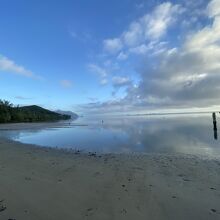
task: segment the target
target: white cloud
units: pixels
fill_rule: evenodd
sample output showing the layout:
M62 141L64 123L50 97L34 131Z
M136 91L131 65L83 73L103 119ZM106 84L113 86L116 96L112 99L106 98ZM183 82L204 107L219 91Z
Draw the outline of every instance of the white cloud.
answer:
M128 54L124 53L125 52L120 52L120 53L117 57L118 60L126 60L128 58Z
M133 51L136 53L141 54L146 53L148 49L146 45L150 44L154 41L154 46L156 46L156 42L158 42L167 32L169 28L174 24L177 19L178 15L182 14L184 10L181 6L177 4L173 4L169 2L165 2L155 7L151 13L146 14L130 24L127 30L124 31L119 37L111 39L104 40L104 50L112 54L119 53L118 57L122 53L126 53L125 50L129 51ZM124 52L121 51L124 50Z
M139 21L135 21L130 24L129 29L124 32L122 36L122 38L125 44L129 46L135 46L144 39L143 33L144 35L144 29L143 24Z
M89 107L99 111L124 111L145 111L151 109L178 109L191 109L210 108L220 105L220 28L220 18L219 7L220 1L211 0L206 9L206 18L208 23L204 22L200 28L194 29L187 33L183 41L179 44L174 45L176 41L172 39L172 48L169 48L166 42L161 42L157 41L158 34L153 35L157 38L153 41L143 43L138 40L136 48L133 46L126 49L131 53L137 53L144 58L142 64L138 69L138 73L141 79L138 85L134 86L132 84L128 85L126 89L127 95L120 100L94 104ZM128 79L117 78L112 81L119 84L127 83ZM160 33L165 34L163 27L160 32L149 32L152 33ZM169 2L166 10L169 11L171 6ZM160 53L160 56L151 56L155 53ZM150 55L146 57L146 51L149 51ZM151 15L155 13L159 9L157 8Z
M103 44L104 46L104 48L107 52L112 53L114 53L112 54L116 53L121 50L123 46L121 40L119 38L115 38L113 39L108 39L104 40Z
M186 40L180 48L174 48L166 51L159 58L157 67L154 67L147 65L140 75L142 79L140 85L128 95L127 99L132 99L135 103L135 96L139 94L143 103L147 106L154 104L148 97L153 97L154 99L161 100L157 103L164 106L168 105L190 107L201 107L213 105L217 105L220 100L220 62L219 64L220 56L220 16L214 12L213 23L202 28L200 30L189 35ZM208 5L207 11L209 11L215 0ZM163 98L168 100L166 104L162 102Z
M99 66L99 65L94 64L90 64L88 65L89 71L90 71L98 75L100 79L100 84L103 85L107 84L108 82L107 78L108 74L108 73L105 68Z
M60 85L65 88L71 88L72 86L72 82L69 80L63 79L65 80L61 80L60 83Z
M208 15L211 17L219 16L220 14L220 1L218 0L212 0L208 6L208 10L206 11L208 11Z
M95 73L99 75L101 77L106 77L108 75L106 70L103 68L95 64L89 64L89 69L90 71Z
M217 46L220 40L220 16L216 16L214 19L213 24L210 26L208 26L189 36L187 41L186 44L187 49L192 51L199 50L203 49L204 47Z
M140 22L141 22L144 29L145 37L154 40L156 40L160 38L165 35L169 27L175 22L176 18L177 15L183 13L183 9L179 6L181 5L174 5L168 1L157 6L153 12L149 16L148 14L141 18Z
M130 49L129 48L129 52L137 55L144 55L148 54L152 56L159 55L161 53L162 53L167 50L167 42L165 42L161 41L161 42L152 41L148 44L142 44L136 47L134 47Z
M132 82L130 78L128 77L127 77L116 76L112 78L113 86L116 87L121 87L131 85Z
M8 58L4 56L0 55L0 71L7 72L14 74L20 75L25 77L34 78L41 78L37 76L31 71L26 69L22 66L17 64L12 60L11 60Z
M148 45L142 44L141 45L130 49L129 51L132 53L138 54L141 55L146 54L150 49Z

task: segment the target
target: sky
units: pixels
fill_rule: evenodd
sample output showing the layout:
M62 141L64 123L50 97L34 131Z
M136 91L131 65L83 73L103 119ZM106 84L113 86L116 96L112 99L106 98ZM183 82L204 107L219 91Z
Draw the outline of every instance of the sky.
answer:
M152 0L113 0L109 1L95 0L0 0L0 99L10 100L13 104L28 105L36 104L54 110L58 109L74 111L81 114L96 114L135 113L220 110L220 0L174 0L170 1Z

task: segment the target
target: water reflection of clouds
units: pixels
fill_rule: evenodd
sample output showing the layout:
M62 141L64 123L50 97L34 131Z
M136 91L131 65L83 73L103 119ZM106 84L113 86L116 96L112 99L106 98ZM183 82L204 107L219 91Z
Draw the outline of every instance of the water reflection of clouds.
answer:
M220 149L217 141L213 137L213 130L212 119L210 115L206 116L188 116L169 117L164 116L158 117L145 117L109 118L105 119L103 124L100 119L87 121L89 126L83 127L76 127L49 129L37 130L35 129L27 131L11 131L6 134L7 137L26 143L38 144L44 146L72 148L83 149L94 151L100 151L105 153L118 152L144 152L175 153L175 152L191 154L207 154L211 155L216 154L220 155Z
M31 129L17 130L19 129L13 130L1 130L0 136L1 138L5 138L15 140L20 140L20 138L25 137L31 136L30 137L41 132L42 130L46 131L58 129L59 128L44 128L46 129L38 128L34 128L36 129Z
M175 152L199 154L209 154L220 153L218 142L213 141L213 136L212 123L210 115L209 116L191 117L177 117L149 118L142 119L142 122L140 119L136 120L119 121L112 126L113 122L111 125L106 125L106 128L117 129L121 130L122 128L127 132L129 137L129 141L132 147L134 147L138 145L142 147L142 151L149 152Z

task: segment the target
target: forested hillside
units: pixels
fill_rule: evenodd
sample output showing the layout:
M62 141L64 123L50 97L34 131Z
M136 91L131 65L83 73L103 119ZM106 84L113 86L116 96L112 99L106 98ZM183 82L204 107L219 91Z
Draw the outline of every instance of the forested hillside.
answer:
M15 106L8 101L3 100L5 101L0 100L0 123L22 122L39 122L50 121L67 120L71 118L71 116L57 113L43 108L35 105L30 106L18 107L20 106Z

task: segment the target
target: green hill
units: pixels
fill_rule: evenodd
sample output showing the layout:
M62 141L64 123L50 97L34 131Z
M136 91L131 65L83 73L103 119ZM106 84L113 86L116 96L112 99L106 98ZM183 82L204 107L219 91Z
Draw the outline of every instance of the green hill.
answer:
M36 105L20 107L18 105L17 107L13 106L10 102L6 101L1 101L0 99L0 123L4 123L21 122L45 122L50 121L67 120L71 118L71 116L69 115L61 114L48 110Z

